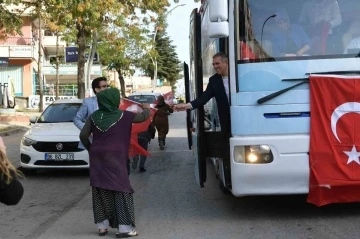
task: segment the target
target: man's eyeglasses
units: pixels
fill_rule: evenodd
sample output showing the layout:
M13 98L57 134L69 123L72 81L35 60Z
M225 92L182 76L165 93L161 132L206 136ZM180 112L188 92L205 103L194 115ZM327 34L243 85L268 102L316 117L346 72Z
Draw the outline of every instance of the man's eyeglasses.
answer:
M103 85L98 87L99 88L104 88L105 89L111 87L108 85Z

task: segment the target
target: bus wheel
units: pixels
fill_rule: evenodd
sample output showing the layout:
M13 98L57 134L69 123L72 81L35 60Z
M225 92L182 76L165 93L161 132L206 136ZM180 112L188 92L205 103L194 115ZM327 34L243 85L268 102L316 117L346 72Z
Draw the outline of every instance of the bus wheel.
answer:
M219 183L219 187L224 194L230 194L231 193L229 189L226 187L224 185L220 177Z

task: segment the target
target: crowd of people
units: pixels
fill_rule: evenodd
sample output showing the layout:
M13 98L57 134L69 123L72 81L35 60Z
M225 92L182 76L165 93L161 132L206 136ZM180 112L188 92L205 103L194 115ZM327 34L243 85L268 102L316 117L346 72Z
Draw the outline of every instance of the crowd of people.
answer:
M151 116L150 104L142 104L143 112L136 113L119 109L121 99L119 90L115 88L109 88L106 78L100 77L93 80L92 89L96 96L84 99L82 105L74 118L74 123L80 130L80 139L79 148L87 150L89 154L90 168L90 185L92 189L92 199L94 222L97 226L99 236L105 236L108 232L110 227L117 229L116 238L122 238L138 236L135 226L135 215L133 195L134 191L129 180L130 168L129 150L131 139L131 132L133 124L144 122ZM150 142L155 136L157 130L160 149L164 149L166 142L166 137L169 131L169 124L168 115L174 111L180 111L196 109L206 104L214 96L219 106L220 124L226 141L230 136L230 127L230 105L228 77L228 57L222 53L218 53L213 58L213 64L216 74L210 78L208 86L200 98L185 104L179 104L172 107L166 104L163 96L159 96L155 107L157 110L146 132L140 132L137 136L139 144L146 150ZM24 190L18 178L24 175L16 169L7 158L5 146L0 136L0 202L9 205L16 205L21 200ZM146 172L145 167L146 156L139 154L140 159L139 172ZM133 160L132 167L136 170L139 158ZM224 163L226 171L229 171L229 163Z

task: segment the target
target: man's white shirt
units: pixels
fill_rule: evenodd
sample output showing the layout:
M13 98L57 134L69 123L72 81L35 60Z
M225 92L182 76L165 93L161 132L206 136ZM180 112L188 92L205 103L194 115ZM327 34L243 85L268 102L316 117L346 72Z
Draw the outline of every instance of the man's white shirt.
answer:
M223 76L222 78L224 86L228 101L229 101L229 87L228 76Z

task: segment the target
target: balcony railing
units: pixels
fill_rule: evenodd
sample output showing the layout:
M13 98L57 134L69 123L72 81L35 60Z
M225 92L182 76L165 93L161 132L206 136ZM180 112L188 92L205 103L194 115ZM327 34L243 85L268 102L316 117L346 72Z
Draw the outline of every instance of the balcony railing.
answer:
M59 70L60 75L77 75L78 69L78 68L77 64L63 64L65 65L60 65ZM48 75L55 75L56 73L56 69L54 65L50 65L46 64L47 65L43 65L42 70L43 74ZM92 65L91 70L91 74L96 75L100 75L102 74L101 67L100 65Z
M0 41L0 45L34 45L35 43L33 38L17 37L8 37L7 39L3 40Z

